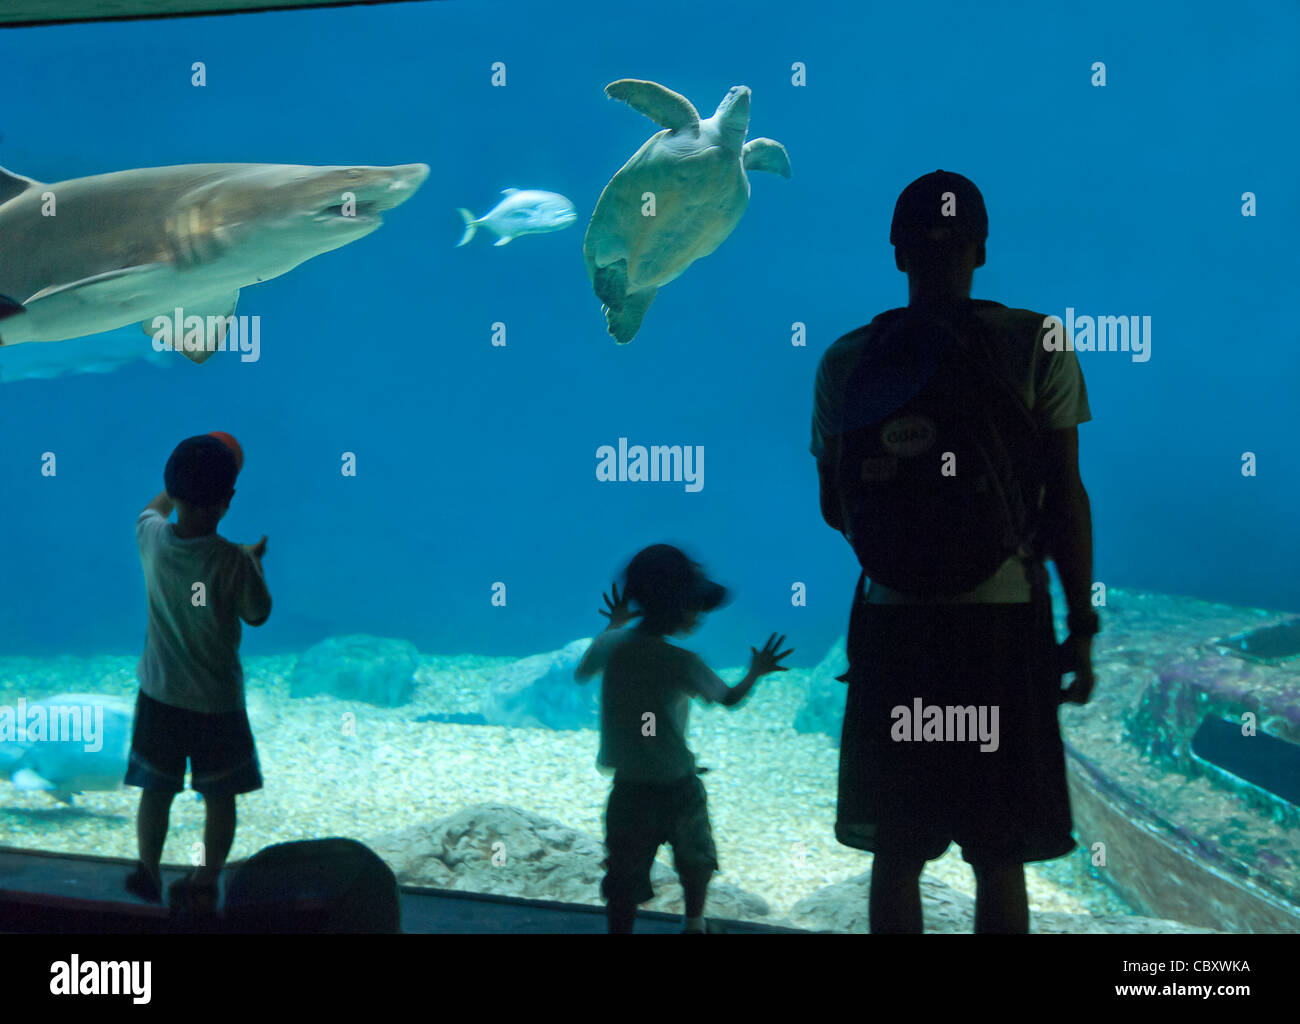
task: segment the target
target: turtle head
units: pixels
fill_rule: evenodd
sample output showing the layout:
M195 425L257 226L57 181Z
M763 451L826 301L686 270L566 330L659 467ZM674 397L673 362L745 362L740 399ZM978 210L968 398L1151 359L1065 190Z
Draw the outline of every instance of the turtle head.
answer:
M730 141L734 140L735 147L738 151L743 145L747 134L750 111L750 90L748 86L739 85L731 88L719 105L713 118L719 132Z

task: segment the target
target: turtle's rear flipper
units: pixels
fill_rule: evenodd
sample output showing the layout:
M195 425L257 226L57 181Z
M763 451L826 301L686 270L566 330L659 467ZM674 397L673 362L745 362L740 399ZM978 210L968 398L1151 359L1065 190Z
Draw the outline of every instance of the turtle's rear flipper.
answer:
M638 331L645 314L657 292L656 288L649 288L634 293L624 298L622 309L616 310L607 306L605 310L609 333L620 344L629 343Z
M593 274L593 289L598 299L606 306L614 310L621 310L624 304L627 290L627 259L621 259L603 267L597 268Z

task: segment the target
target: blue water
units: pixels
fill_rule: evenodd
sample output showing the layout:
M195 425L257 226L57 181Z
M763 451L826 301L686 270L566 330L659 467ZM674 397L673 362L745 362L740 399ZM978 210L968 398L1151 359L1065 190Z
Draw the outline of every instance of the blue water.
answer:
M939 166L971 177L989 207L988 266L977 272L973 295L1046 312L1152 316L1151 361L1113 352L1080 354L1095 420L1080 429L1082 473L1093 500L1098 580L1261 607L1300 609L1297 427L1295 101L1300 10L1290 3L1188 4L1174 16L1103 1L1062 17L1032 5L925 5L924 12L751 2L735 15L696 3L550 5L450 2L6 31L0 35L0 165L47 182L133 167L198 162L431 164L430 180L373 235L243 292L238 312L262 316L262 360L132 360L114 370L0 384L0 516L6 547L0 591L0 652L137 652L146 610L132 523L160 487L164 460L181 437L221 428L241 439L248 459L222 533L240 541L270 535L265 566L276 604L268 626L245 634L246 653L293 650L330 634L364 632L409 638L425 651L527 655L599 630L600 590L639 546L666 539L684 543L737 597L689 642L714 664L739 665L772 629L789 633L797 664L816 662L844 628L856 568L848 545L821 522L808 439L813 371L830 341L907 297L886 238L894 201L908 181ZM656 128L601 90L617 77L652 78L686 95L707 115L734 83L753 88L751 131L786 145L794 178L752 174L752 205L730 240L661 292L634 342L615 347L587 281L581 250L586 221L605 182ZM490 236L457 250L460 205L483 214L506 186L560 191L578 205L578 225L493 249ZM704 446L705 485L597 483L595 449L619 442ZM149 353L148 340L133 326L107 340ZM358 453L357 478L340 476L341 452ZM192 61L207 62L207 87L189 85ZM1257 453L1259 476L1241 476L1242 452ZM491 88L492 62L505 61L508 86ZM57 453L58 477L39 474L44 451ZM1242 192L1258 195L1258 217L1241 216ZM1107 87L1089 85L1095 60L1107 63ZM507 347L490 346L492 323L507 324ZM789 344L794 321L807 324L807 347ZM490 603L493 582L507 584L507 608ZM791 86L793 62L806 64L807 86ZM791 606L794 584L807 584L807 607Z

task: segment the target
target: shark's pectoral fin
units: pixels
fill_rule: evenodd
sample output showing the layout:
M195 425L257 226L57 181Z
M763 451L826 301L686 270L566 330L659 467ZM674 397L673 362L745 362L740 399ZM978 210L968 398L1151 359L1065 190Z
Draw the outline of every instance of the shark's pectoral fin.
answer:
M747 142L743 148L743 163L746 170L756 170L777 174L788 179L791 177L791 169L787 152L781 144L772 139L760 137Z
M152 338L157 339L155 347L176 349L196 364L204 362L215 352L223 349L225 339L234 321L234 315L239 296L238 290L230 296L178 307L183 321L176 323L176 308L141 321L142 330Z
M152 263L118 269L78 280L52 285L39 291L22 301L21 308L13 313L25 312L30 316L44 323L81 323L98 318L108 319L106 312L122 311L128 314L117 322L132 319L140 305L151 301L174 290L175 270L169 263Z
M175 269L168 263L151 263L119 269L72 282L48 287L39 291L27 299L24 304L28 310L54 316L75 315L78 308L92 306L129 306L158 293L175 275Z

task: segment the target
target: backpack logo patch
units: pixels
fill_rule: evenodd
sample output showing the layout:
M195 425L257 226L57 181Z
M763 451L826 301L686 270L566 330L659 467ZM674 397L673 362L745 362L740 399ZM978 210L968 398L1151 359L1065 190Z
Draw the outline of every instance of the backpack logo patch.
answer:
M881 444L891 454L904 458L917 456L932 447L935 442L938 432L935 423L927 417L922 415L911 414L898 417L885 423L881 431Z

